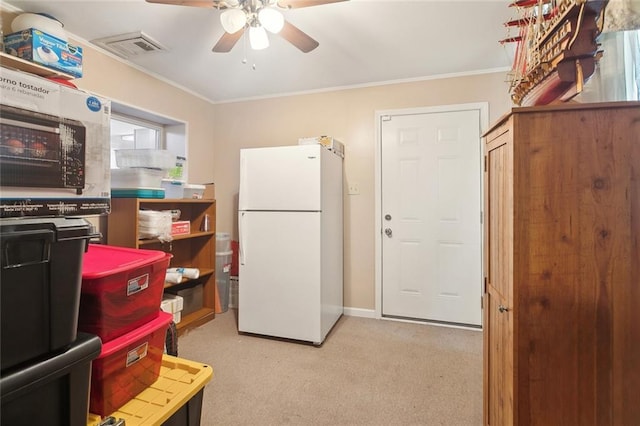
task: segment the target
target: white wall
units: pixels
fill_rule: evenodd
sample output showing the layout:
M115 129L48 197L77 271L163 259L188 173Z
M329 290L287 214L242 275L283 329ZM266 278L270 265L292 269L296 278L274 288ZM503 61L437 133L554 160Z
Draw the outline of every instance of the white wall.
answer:
M374 207L375 111L382 110L480 102L489 102L491 122L509 110L511 103L507 91L506 72L500 72L386 85L233 103L213 104L123 63L87 45L78 42L84 49L84 77L74 81L78 87L131 106L186 123L189 180L193 183L216 182L217 230L237 236L237 206L239 149L246 147L289 145L296 144L299 137L325 135L333 136L346 144L345 172L346 182L358 182L361 195L347 197L345 201L345 306L373 310L375 305L374 258ZM0 17L5 22L11 22L14 15L2 10Z
M375 111L382 110L479 102L488 102L490 106L490 120L494 121L511 107L505 72L361 88L216 105L214 109L214 147L215 153L213 167L218 205L218 231L229 232L237 239L237 201L239 174L239 148L298 144L298 137L327 135L335 137L345 143L345 181L359 183L360 195L346 195L345 204L345 307L373 310L375 305L374 259L375 217L374 173L375 149ZM283 259L282 267L286 268L287 259ZM274 251L279 243L274 241Z

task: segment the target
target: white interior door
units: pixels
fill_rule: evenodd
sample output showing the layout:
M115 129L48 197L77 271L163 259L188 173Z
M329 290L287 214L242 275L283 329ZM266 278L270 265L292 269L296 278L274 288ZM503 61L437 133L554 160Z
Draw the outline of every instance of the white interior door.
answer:
M480 110L468 110L385 116L381 116L381 221L382 225L381 258L382 315L473 325L481 325L481 258L482 254L481 229L481 193Z

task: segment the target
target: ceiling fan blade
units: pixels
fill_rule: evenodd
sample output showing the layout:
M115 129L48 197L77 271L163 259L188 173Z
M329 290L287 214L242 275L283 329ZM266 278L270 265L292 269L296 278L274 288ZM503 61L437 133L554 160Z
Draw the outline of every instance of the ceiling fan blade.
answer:
M213 52L224 53L229 52L235 45L245 32L244 28L232 34L225 32L215 45L212 50Z
M319 46L319 43L308 35L287 21L285 20L284 26L278 34L303 52L307 53Z
M188 6L207 8L226 8L227 6L224 1L220 0L146 0L148 3L163 4L171 5Z
M289 9L315 6L345 1L349 0L278 0L276 4L280 7Z

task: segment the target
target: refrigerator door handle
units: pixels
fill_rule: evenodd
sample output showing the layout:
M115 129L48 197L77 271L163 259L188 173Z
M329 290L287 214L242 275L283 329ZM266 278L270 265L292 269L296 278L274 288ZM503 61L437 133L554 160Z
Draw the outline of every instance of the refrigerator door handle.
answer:
M246 193L248 192L248 186L246 183L246 171L245 158L241 153L240 160L240 166L239 189L239 209L242 210L246 208L244 205L244 201L247 197Z
M242 212L239 227L239 262L241 265L245 265L246 247L244 237L247 231L244 231L245 214L246 213Z

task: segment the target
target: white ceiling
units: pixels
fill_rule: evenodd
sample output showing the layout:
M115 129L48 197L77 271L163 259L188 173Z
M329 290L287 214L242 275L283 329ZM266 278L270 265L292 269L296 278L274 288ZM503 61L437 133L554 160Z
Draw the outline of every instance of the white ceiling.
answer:
M4 4L29 12L43 12L51 14L64 23L65 30L73 36L88 41L118 34L142 31L168 48L169 52L157 52L131 58L130 62L214 102L220 102L334 88L376 84L387 82L428 78L442 75L506 69L510 64L512 52L497 42L508 35L503 23L514 16L506 1L490 0L407 1L357 0L283 11L286 19L318 41L321 46L309 53L303 53L277 35L269 35L271 46L263 51L252 51L241 39L230 53L214 53L210 50L224 32L219 22L219 10L147 3L143 0L77 0L57 1L3 0Z

